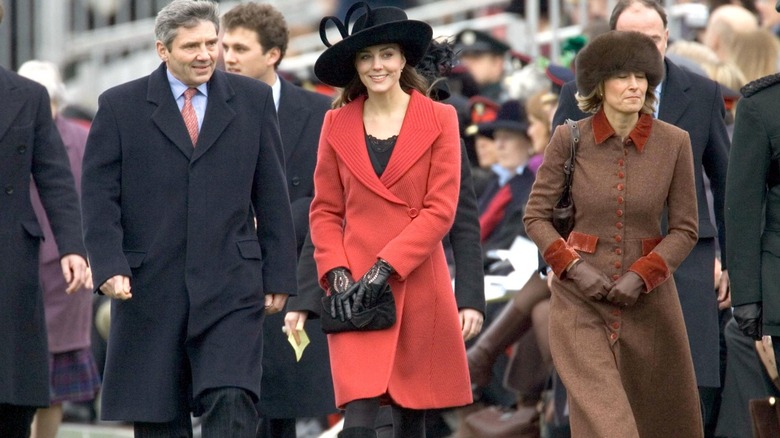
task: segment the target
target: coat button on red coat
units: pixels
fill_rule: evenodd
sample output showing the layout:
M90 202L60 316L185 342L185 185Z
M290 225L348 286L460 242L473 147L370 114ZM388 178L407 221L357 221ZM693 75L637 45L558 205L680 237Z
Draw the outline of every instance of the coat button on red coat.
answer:
M412 218L414 218L418 216L419 212L416 208L410 208L408 212L408 215Z

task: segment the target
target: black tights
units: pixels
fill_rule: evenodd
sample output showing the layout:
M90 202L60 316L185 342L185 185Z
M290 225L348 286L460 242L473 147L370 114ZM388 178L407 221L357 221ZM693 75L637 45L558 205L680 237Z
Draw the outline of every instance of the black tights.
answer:
M393 438L425 438L425 410L417 410L404 408L396 405L391 405L393 424ZM344 428L359 427L373 429L376 427L377 418L380 408L379 398L372 398L368 399L361 399L353 401L347 404L344 417Z

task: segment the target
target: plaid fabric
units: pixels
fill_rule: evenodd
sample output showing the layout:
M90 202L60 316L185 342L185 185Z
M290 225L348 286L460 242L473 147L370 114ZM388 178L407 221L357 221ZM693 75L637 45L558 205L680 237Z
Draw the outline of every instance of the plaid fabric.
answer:
M50 375L50 400L52 404L58 404L67 401L73 402L94 400L100 388L100 379L94 359L89 349L83 349L49 355Z

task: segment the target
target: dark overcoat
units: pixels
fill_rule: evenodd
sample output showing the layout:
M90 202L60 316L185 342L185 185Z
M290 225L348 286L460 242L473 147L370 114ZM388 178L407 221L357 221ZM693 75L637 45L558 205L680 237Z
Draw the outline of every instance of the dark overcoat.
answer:
M38 267L39 247L43 234L32 207L30 195L30 176L39 188L40 196L52 226L60 255L75 254L86 256L82 240L78 198L66 153L52 118L48 94L43 86L0 67L0 99L3 107L0 113L0 225L0 310L0 333L4 334L0 346L0 403L33 406L49 406L49 381L47 339L42 294L39 287Z
M296 362L294 352L282 330L285 312L293 310L319 312L319 299L312 303L295 296L288 299L285 311L266 316L264 327L263 376L260 409L261 415L268 418L286 418L313 417L336 412L330 372L326 338L317 319L307 320L305 328L311 342L299 362ZM323 95L305 90L279 78L281 86L278 114L280 131L285 153L286 175L298 248L299 259L307 255L301 255L301 249L308 233L308 223L309 207L314 194L313 176L316 163L318 140L325 114L331 105L331 99ZM312 253L308 253L309 260L313 264Z
M188 402L210 388L231 386L246 389L259 398L261 377L263 293L295 293L295 238L283 165L283 152L271 88L253 79L216 71L208 82L208 101L196 148L192 145L162 65L150 75L103 92L86 148L82 186L85 239L91 260L96 288L113 275L131 276L132 299L113 302L102 403L103 419L160 422L172 420Z
M714 242L717 237L722 253L726 247L724 217L723 213L726 176L730 143L724 122L725 110L720 87L711 80L681 68L665 58L666 72L662 85L658 118L689 132L692 147L699 222L699 241L697 246L679 267L674 275L680 299L697 377L697 386L720 387L719 357L720 352L717 298L712 272L714 268ZM589 116L578 109L575 97L576 84L571 82L564 85L553 121L553 129L563 123L567 117L576 120ZM714 223L709 211L704 179L705 172L709 180L713 196ZM727 263L722 257L723 269L727 269Z
M763 303L763 330L765 335L780 336L780 187L777 183L780 177L780 121L777 117L777 105L780 99L780 76L774 76L750 85L759 90L741 99L737 108L726 196L726 223L729 233L727 256L730 268L730 277L732 289L732 302L734 306L752 303Z
M566 125L556 129L536 178L526 209L524 220L528 234L541 250L556 275L551 283L550 322L550 347L556 369L568 391L573 437L702 437L703 429L695 377L677 292L671 274L695 245L697 222L692 157L687 132L644 114L625 143L614 132L601 111L594 116L578 122L580 134L571 193L576 209L574 229L565 243L552 224L552 210L564 187L563 163L570 157L570 131ZM633 305L621 309L606 300L596 301L587 298L563 272L569 263L579 257L614 281L631 270L644 279L646 290ZM669 213L669 233L661 238L661 220L666 205Z

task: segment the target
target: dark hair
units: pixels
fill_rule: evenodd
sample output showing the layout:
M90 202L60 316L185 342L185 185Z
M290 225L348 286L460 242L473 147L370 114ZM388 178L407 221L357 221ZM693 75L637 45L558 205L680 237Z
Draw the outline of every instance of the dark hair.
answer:
M274 66L277 68L286 54L289 38L289 32L285 18L277 9L268 4L259 4L251 2L240 4L229 10L222 18L222 25L226 31L233 30L240 27L256 32L260 44L265 53L274 48L279 48L280 56Z
M424 95L428 96L429 85L425 78L416 70L414 66L408 64L402 69L399 81L401 88L408 93L415 89ZM340 94L335 99L332 106L334 108L340 107L354 100L360 96L367 94L367 89L360 79L356 71L349 83L342 89ZM403 48L401 50L403 54Z
M457 56L454 51L453 44L446 40L439 41L433 40L425 54L415 67L415 70L432 85L441 78L449 75L457 59Z
M609 26L610 30L615 30L617 21L622 13L633 4L638 3L648 8L653 9L658 13L663 23L664 29L666 29L668 25L667 15L662 5L657 0L618 0L618 1L612 11L609 21Z
M175 38L180 27L191 28L197 26L200 22L205 21L213 23L217 32L219 29L219 23L218 4L212 1L174 0L158 12L155 22L155 35L157 40L161 41L170 52L172 43Z

